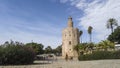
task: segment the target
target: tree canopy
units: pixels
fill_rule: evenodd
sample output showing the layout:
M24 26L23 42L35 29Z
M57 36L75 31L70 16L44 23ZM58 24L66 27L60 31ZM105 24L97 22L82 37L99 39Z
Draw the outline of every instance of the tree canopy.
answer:
M44 51L46 54L52 53L53 50L52 50L51 46L47 46Z
M113 42L116 42L120 44L120 26L118 26L114 31L114 32L109 35L107 39Z
M111 29L112 34L113 32L113 30L114 26L118 26L117 21L116 19L112 18L111 18L107 21L107 25L106 25L108 29Z
M25 45L34 49L32 50L34 50L36 54L43 54L44 53L43 48L44 46L41 44L36 43L34 42L30 42L32 43L28 43Z
M114 49L114 43L111 42L107 40L103 40L105 41L101 41L98 45L99 48L107 51L109 49Z

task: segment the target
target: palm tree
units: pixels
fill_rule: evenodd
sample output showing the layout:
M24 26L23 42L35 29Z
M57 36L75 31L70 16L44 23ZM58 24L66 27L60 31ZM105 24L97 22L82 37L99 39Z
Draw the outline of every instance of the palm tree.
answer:
M93 27L92 29L92 26L89 26L88 29L88 33L90 36L90 42L92 42L92 37L91 36Z
M82 38L81 37L83 33L82 29L80 32L79 30L79 36L81 39L80 38L82 44Z
M83 55L86 49L86 45L83 43L84 44L79 44L74 47L74 50L78 53L78 57L80 55Z
M118 26L117 20L113 18L111 18L107 21L107 25L106 25L108 29L111 29L112 34L113 32L114 26Z
M99 48L105 50L105 51L109 49L110 50L114 49L114 43L111 42L107 40L103 40L105 41L100 42L98 45Z
M88 42L87 47L89 50L93 50L94 46L94 43L89 43Z

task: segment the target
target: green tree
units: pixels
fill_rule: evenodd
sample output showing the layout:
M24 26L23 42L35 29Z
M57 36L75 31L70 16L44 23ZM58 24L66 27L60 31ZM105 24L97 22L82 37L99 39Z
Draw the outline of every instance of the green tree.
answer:
M27 43L25 46L33 48L33 50L34 50L36 54L43 54L44 52L43 47L45 47L41 44L36 43L34 42L30 42L32 43Z
M45 49L45 51L44 51L46 54L53 53L53 48L52 50L51 46L47 46Z
M0 48L0 65L7 65L22 64L29 64L33 63L35 57L35 53L33 49L28 47L24 46L25 45L18 42L10 41L12 42L6 42L8 43L5 42Z
M120 26L118 26L114 31L114 32L109 35L107 39L112 42L116 42L120 44Z
M87 49L89 50L93 50L94 44L95 43L87 43Z
M107 25L106 25L109 30L110 28L112 33L113 33L114 27L114 26L118 26L117 21L116 19L112 18L111 18L107 21Z
M53 53L58 56L60 56L62 53L62 45L57 46L55 49L52 49L52 53Z
M83 55L86 49L86 44L84 43L80 44L79 44L74 47L74 49L77 53L79 55Z
M79 56L80 52L80 44L79 44L75 46L74 49L77 53Z
M112 49L114 49L114 43L111 42L107 40L105 40L101 42L98 44L99 49L101 49L105 51Z
M62 53L62 45L61 45L56 48L57 53Z
M90 42L92 42L92 35L91 37L93 27L91 26L89 26L88 29L88 33L90 36Z

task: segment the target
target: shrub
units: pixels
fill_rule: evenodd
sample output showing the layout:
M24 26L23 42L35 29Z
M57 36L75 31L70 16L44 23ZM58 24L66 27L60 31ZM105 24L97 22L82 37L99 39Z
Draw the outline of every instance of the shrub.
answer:
M33 63L34 59L34 55L35 57L33 50L30 48L24 46L16 45L8 45L10 46L0 47L0 65L4 65L13 64L28 64Z
M108 51L96 51L91 54L81 55L77 58L80 60L93 60L106 59L120 59L120 51L116 51L112 52Z
M120 59L120 50L118 51L113 52L113 55L114 59Z

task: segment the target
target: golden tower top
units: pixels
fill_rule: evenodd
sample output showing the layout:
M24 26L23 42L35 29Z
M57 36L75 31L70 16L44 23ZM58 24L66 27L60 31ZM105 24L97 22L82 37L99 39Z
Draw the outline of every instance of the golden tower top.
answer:
M71 15L68 19L68 27L73 27L73 23Z

